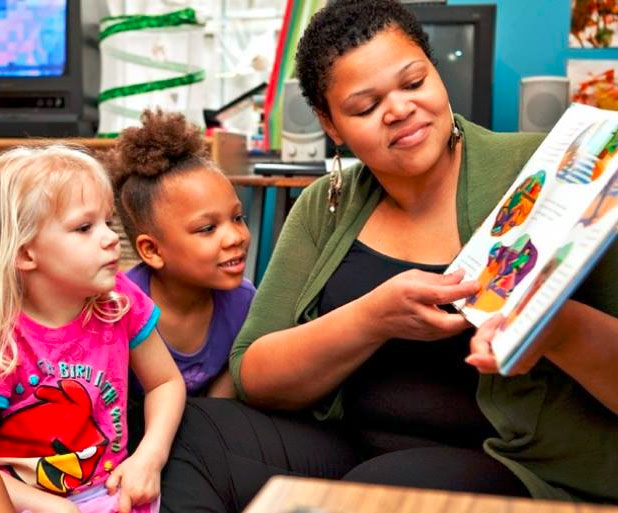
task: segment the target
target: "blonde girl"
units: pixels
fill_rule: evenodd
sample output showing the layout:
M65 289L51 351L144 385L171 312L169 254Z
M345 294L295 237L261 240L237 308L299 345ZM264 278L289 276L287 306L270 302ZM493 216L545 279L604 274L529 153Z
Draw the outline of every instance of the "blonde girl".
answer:
M57 145L34 149L17 148L0 156L0 350L1 356L0 407L0 474L16 510L40 513L112 511L157 512L161 473L183 408L185 394L182 378L155 329L160 310L119 271L119 238L110 228L113 200L112 188L104 168L93 158L80 150ZM145 390L145 434L134 454L127 456L126 400L129 363Z

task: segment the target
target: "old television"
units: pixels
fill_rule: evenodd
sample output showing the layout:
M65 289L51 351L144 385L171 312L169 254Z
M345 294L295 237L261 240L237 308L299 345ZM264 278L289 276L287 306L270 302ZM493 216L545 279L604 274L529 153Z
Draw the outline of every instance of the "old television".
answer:
M492 118L493 78L496 5L426 5L404 2L416 15L429 37L429 41L436 66L447 89L453 111L480 125L491 128Z
M61 137L82 135L83 127L81 117L83 100L82 85L82 54L80 0L0 0L0 137L23 137L28 136Z

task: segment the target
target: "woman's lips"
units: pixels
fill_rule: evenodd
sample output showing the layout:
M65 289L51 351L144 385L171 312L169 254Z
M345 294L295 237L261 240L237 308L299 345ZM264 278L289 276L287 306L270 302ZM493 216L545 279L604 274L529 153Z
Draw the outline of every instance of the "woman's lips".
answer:
M417 145L427 137L429 133L429 123L419 123L401 130L396 133L389 144L389 147L408 147Z

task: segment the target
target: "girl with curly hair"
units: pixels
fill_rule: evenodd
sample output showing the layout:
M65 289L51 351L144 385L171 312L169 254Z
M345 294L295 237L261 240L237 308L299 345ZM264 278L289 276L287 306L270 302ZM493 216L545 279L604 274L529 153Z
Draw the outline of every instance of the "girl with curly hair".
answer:
M243 278L250 236L241 204L228 178L208 159L203 135L197 127L189 124L181 114L147 110L141 115L142 126L124 129L113 151L104 158L115 187L117 210L129 240L142 262L126 273L162 310L157 328L184 377L188 394L233 397L234 390L227 368L227 360L232 343L246 316L255 291L251 282Z

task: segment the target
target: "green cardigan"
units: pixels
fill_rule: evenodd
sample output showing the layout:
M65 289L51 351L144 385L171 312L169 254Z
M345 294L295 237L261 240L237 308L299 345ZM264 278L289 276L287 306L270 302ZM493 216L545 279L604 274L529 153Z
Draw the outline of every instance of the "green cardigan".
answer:
M480 375L476 401L500 437L487 439L483 446L486 452L509 467L525 484L533 496L538 498L618 502L618 418L593 398L572 379L546 360L541 360L530 373L522 376L507 378L497 375ZM339 205L335 214L329 212L327 206L328 177L322 178L303 191L289 214L251 308L246 322L235 342L230 357L230 367L240 398L245 398L239 375L243 354L251 343L262 335L291 327L316 318L319 294L347 252L381 197L382 189L366 167L360 164L344 171L344 183ZM457 116L463 135L463 154L457 193L458 231L463 245L494 207L542 140L539 134L501 134L490 132ZM577 299L618 317L618 289L617 285L618 245L614 245L576 295ZM314 408L318 419L339 419L343 414L340 390L335 392Z

